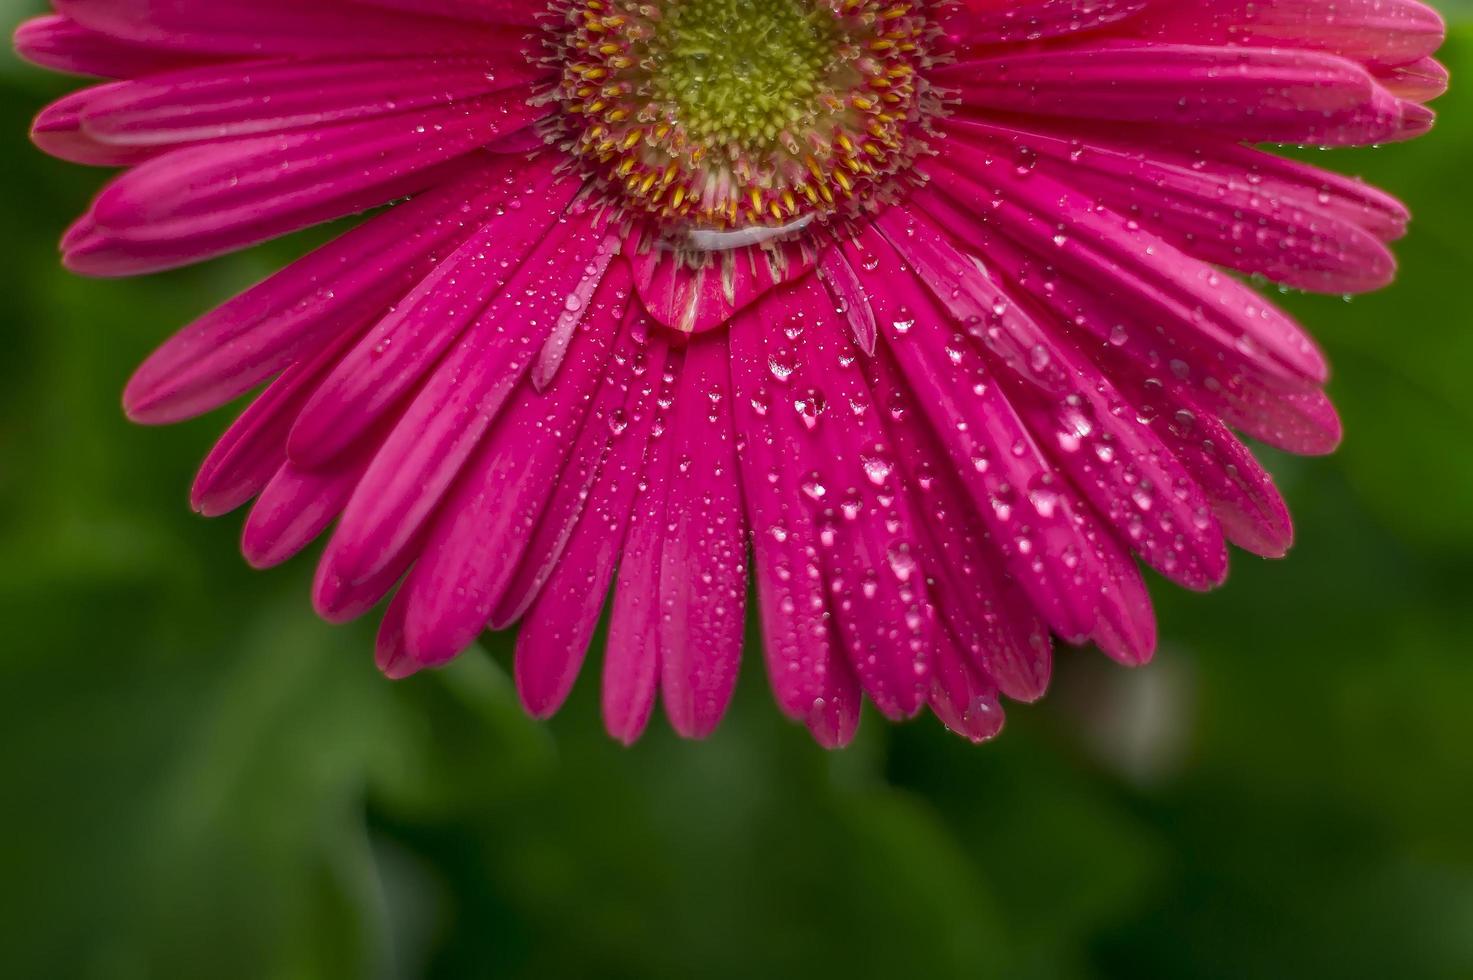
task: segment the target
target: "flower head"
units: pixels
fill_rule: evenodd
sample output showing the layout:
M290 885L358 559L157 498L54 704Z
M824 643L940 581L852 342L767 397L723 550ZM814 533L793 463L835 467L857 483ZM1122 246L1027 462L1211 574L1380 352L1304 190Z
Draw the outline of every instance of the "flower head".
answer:
M1432 57L1444 33L1437 15L1414 0L964 0L54 0L56 12L19 29L19 50L44 66L107 78L45 109L34 128L38 145L65 160L124 168L62 241L66 264L85 275L134 275L192 263L347 214L367 214L354 228L186 327L139 368L124 397L133 419L164 424L209 411L265 384L201 467L193 502L210 516L252 504L242 546L253 565L277 565L330 529L312 599L332 621L363 615L392 593L379 635L378 664L393 678L452 660L484 630L518 624L516 680L529 711L547 716L566 698L613 589L602 676L605 722L617 738L637 738L658 700L681 735L709 734L730 702L743 641L751 566L770 682L780 707L830 746L852 738L863 697L892 719L930 708L954 731L982 741L1002 726L1002 698L1033 700L1045 691L1054 636L1136 664L1152 655L1156 629L1137 559L1185 588L1210 589L1227 575L1227 544L1278 557L1292 538L1286 506L1238 433L1295 453L1328 453L1341 436L1317 346L1246 279L1343 294L1385 286L1408 215L1396 201L1358 182L1265 152L1257 144L1361 145L1422 134L1446 77Z

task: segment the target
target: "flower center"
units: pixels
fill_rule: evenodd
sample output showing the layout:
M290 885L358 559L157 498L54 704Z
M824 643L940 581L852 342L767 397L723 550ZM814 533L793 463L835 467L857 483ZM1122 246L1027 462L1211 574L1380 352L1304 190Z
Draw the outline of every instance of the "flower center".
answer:
M898 178L921 149L936 100L921 77L932 29L918 2L870 0L555 0L550 52L561 72L555 95L562 108L555 137L630 217L654 218L664 236L698 249L733 247L796 230L814 221L854 218L894 196Z

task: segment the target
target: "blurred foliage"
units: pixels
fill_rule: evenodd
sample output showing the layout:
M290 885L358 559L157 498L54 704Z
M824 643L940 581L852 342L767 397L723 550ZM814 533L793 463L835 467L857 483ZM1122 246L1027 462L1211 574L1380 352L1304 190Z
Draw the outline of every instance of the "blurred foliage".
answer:
M172 328L287 258L299 242L140 282L82 282L57 269L52 243L98 182L95 175L44 159L22 140L29 115L64 82L0 60L4 356L0 358L0 784L0 976L56 978L663 977L1214 977L1465 978L1473 976L1473 477L1470 319L1473 89L1447 98L1436 134L1415 145L1331 157L1406 198L1418 215L1397 288L1353 301L1285 296L1330 349L1350 439L1332 460L1272 459L1300 522L1293 560L1273 564L1238 555L1231 584L1210 597L1157 588L1166 646L1154 667L1128 674L1088 652L1063 654L1055 692L1042 706L1016 709L1000 742L973 749L926 720L896 729L868 720L854 749L828 755L776 715L753 657L730 718L707 744L682 744L660 726L631 751L601 735L591 670L565 712L548 726L523 718L507 677L505 648L401 685L381 681L371 666L371 624L329 628L307 609L308 560L261 576L236 556L237 521L202 522L183 505L192 467L225 417L150 432L124 423L116 397L131 367ZM1473 75L1473 29L1460 28L1445 53L1455 75Z

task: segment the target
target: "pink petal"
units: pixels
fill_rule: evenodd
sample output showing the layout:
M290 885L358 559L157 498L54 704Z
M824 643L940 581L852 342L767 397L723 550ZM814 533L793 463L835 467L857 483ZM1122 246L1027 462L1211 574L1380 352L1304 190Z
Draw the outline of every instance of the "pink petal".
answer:
M535 717L550 717L566 699L580 668L607 597L646 464L647 449L656 418L655 398L663 383L667 350L661 341L650 345L644 370L630 379L624 416L603 421L613 422L606 458L600 461L597 480L588 486L588 499L572 522L554 560L545 559L537 565L537 589L522 586L533 598L517 640L516 681L524 704ZM591 419L590 428L600 420Z
M452 251L506 195L500 183L518 173L516 162L489 161L462 176L373 218L236 297L175 335L140 366L125 390L124 405L131 419L150 424L170 423L206 412L241 394L342 333L365 327L427 274L442 251Z
M1017 51L943 66L931 74L937 82L958 89L967 112L999 112L1184 127L1215 132L1237 140L1328 145L1362 145L1410 138L1429 129L1433 115L1419 104L1397 99L1378 84L1361 64L1333 55L1302 50L1109 41L1055 48Z
M1028 43L1054 37L1067 37L1113 24L1135 15L1148 5L1149 0L993 0L963 0L940 11L942 29L948 41L957 46L973 46Z
M661 697L672 727L685 738L705 738L716 728L734 693L743 638L747 584L746 527L739 487L727 337L717 334L690 342L674 397L679 408L671 420L667 452L671 454L659 579Z
M1224 168L1215 172L1202 166L1203 157L1220 159L1234 151L1221 152L1208 140L1199 152L1188 155L1172 148L1153 148L1148 155L1124 142L1080 139L958 120L949 127L953 136L979 148L1025 160L1057 182L1090 194L1099 204L1150 228L1152 232L1194 258L1258 275L1299 288L1337 294L1365 292L1385 287L1395 273L1395 260L1378 236L1322 203L1322 183L1313 169L1305 167L1300 182L1266 181L1262 173Z
M32 63L63 72L107 78L129 78L185 66L197 60L194 56L126 43L86 29L66 17L55 15L42 15L22 23L15 32L14 43L18 54Z
M937 298L1001 371L994 370L1011 402L1036 439L1048 439L1043 448L1095 508L1148 563L1180 585L1201 590L1221 584L1227 573L1226 545L1201 488L1137 416L1136 409L1117 393L1108 379L1085 355L1027 312L1017 299L952 248L926 219L915 214L904 224L886 219L880 223L892 244L921 274ZM1051 507L1057 490L1044 484L1029 491L1035 508Z
M1437 11L1415 0L1337 0L1331 5L1322 0L1214 0L1210 3L1173 1L1153 3L1144 17L1129 24L1131 35L1161 42L1303 48L1325 51L1364 62L1395 65L1409 63L1436 51L1445 36L1446 26Z
M484 629L509 586L528 539L550 497L565 458L576 441L589 406L587 393L604 372L624 312L611 297L628 296L628 270L618 265L603 279L596 307L608 313L590 318L583 327L566 373L544 393L524 382L494 429L465 468L429 532L417 562L401 590L405 608L406 648L415 660L428 666L447 662L468 647Z
M697 333L723 326L733 315L779 286L804 276L813 268L811 253L795 244L762 247L753 246L726 252L707 253L704 264L691 269L671 251L635 232L626 248L635 272L636 287L645 306L657 322L684 333Z
M847 342L820 285L811 276L790 292L767 299L758 307L765 321L766 363L775 383L763 395L770 408L764 420L778 443L778 452L797 471L803 504L811 510L817 530L829 604L844 654L868 696L884 714L895 719L913 716L924 704L930 684L930 650L937 626L928 599L906 494L896 480L893 452L878 424L856 361L859 352Z
M178 148L131 169L103 190L92 207L85 232L66 249L66 261L75 271L96 275L130 275L195 262L331 219L354 213L436 184L442 177L434 168L452 162L499 134L526 127L546 111L529 107L523 95L513 92L398 116Z
M732 325L731 351L737 425L746 436L739 445L744 494L753 534L754 565L769 679L779 706L789 717L807 724L820 743L830 748L848 744L854 736L860 717L860 686L839 648L834 629L816 522L799 487L798 472L771 421L770 367L763 340L767 327L754 309L739 314Z
M519 276L523 261L528 263L527 276L535 275L536 247L552 236L578 184L574 180L553 180L551 156L537 160L512 182L502 183L483 223L368 330L314 394L293 431L288 446L289 457L308 466L320 466L345 450L401 405L472 325L487 318L507 318L521 298L510 290L526 281Z
M945 316L915 286L913 274L902 266L889 244L871 229L845 248L851 264L860 272L887 339L923 413L929 416L964 480L975 507L1007 562L1008 568L1054 631L1077 643L1112 624L1112 639L1122 641L1121 653L1136 658L1148 657L1155 634L1148 607L1134 601L1130 569L1113 537L1091 521L1087 507L1059 476L996 382L968 346L949 345Z
M347 509L323 559L334 566L336 575L351 583L377 578L398 563L440 502L527 371L536 352L565 308L566 297L576 288L588 259L606 246L607 236L587 220L560 225L517 273L508 290L489 307L430 376L386 441ZM618 316L627 298L610 296L617 310L593 314Z
M464 51L499 52L503 58L518 56L522 31L505 32L404 12L397 13L339 0L250 0L249 4L230 0L52 0L55 10L84 27L127 43L154 46L167 50L250 57L281 55L311 57L379 55L390 58L411 54L431 54Z
M674 464L671 431L674 397L662 398L649 443L643 479L635 499L620 563L608 634L602 682L602 711L608 733L628 745L640 738L652 715L660 677L661 566L671 468ZM666 385L677 385L683 359L676 352L668 369Z
M295 364L253 402L222 437L202 465L192 490L191 498L194 508L205 516L218 516L242 506L261 491L285 461L285 436L309 394L341 352L341 343L325 348L311 359Z
M260 61L190 68L115 85L87 102L83 123L88 134L104 143L132 146L162 146L284 132L420 111L436 106L447 106L511 88L524 88L543 73L523 66L499 66L494 59L461 57L407 59L387 73L382 59L336 60L329 62Z
M378 447L370 442L356 452L321 469L305 470L287 461L261 492L245 524L242 535L242 553L251 566L262 569L281 564L297 554L320 535L341 514Z
M981 679L992 681L1011 698L1030 702L1044 695L1051 673L1051 640L1032 603L1003 569L1003 559L980 520L939 441L916 409L889 351L882 348L870 365L871 387L895 444L897 458L916 494L917 527L923 537L923 567L931 577L929 590L955 645L965 654Z

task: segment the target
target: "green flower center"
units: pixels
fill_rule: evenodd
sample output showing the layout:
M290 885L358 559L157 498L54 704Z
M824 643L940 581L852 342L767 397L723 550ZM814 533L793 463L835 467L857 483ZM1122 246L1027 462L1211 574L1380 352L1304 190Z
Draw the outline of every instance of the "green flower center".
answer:
M657 237L696 250L725 248L762 239L767 232L790 234L815 222L854 218L888 200L924 143L926 124L937 103L922 77L933 31L929 0L553 0L547 60L560 76L551 96L563 109L552 121L549 138L578 161L608 202L629 219L652 218Z
M649 51L655 62L652 77L654 92L678 108L680 122L687 132L699 138L757 146L774 142L781 131L804 121L826 81L841 39L840 29L831 11L797 0L687 0L669 5L665 17L656 24Z

